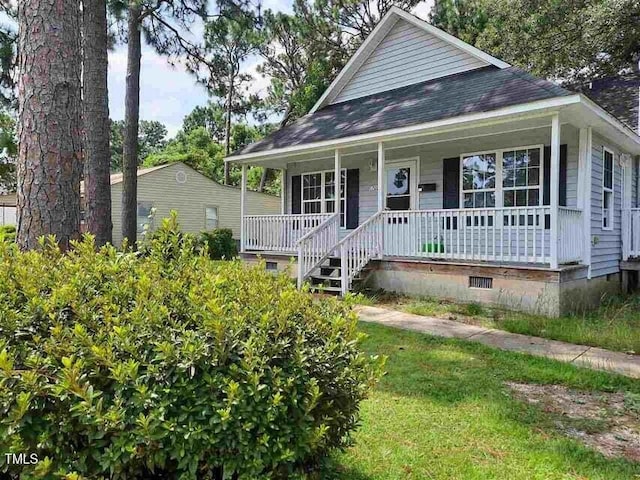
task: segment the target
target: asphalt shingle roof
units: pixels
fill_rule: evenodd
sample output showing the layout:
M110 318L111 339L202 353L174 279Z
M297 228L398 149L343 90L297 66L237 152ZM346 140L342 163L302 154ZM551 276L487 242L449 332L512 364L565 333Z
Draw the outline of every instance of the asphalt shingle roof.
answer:
M516 67L501 69L491 66L446 77L435 79L338 104L330 105L312 114L307 115L280 129L261 140L234 152L231 156L246 154L328 140L336 139L435 121L471 113L486 112L523 103L570 95L571 92L549 81L537 78Z
M582 88L582 92L628 126L632 131L640 132L640 73L631 73L624 75L594 80Z

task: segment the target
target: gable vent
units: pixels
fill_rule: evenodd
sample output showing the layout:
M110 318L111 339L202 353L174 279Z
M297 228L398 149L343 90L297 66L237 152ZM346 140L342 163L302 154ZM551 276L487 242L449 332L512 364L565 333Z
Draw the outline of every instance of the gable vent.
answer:
M470 276L469 279L469 288L489 289L493 289L493 278L488 277L484 277Z

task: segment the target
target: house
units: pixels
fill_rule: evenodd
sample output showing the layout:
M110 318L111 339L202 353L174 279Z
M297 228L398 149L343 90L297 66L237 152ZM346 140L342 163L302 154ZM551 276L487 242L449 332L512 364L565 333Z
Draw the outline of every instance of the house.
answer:
M554 316L595 305L603 296L621 290L622 266L640 254L640 220L637 159L640 152L639 134L584 94L574 93L499 60L397 8L392 8L345 66L308 115L231 155L227 160L242 165L244 186L248 165L282 169L285 212L278 216L259 216L242 209L241 253L248 262L264 256L273 268L282 268L294 257L299 285L306 281L342 295L366 281L372 288L493 305Z
M183 231L195 233L216 228L228 228L232 230L234 238L240 240L240 228L241 192L239 188L220 184L203 175L185 164L178 162L164 165L138 170L138 235L143 232L146 224L151 221L151 230L159 224L160 219L168 217L172 210L178 211L178 219ZM247 190L245 198L245 211L247 215L273 215L281 213L281 201L279 197ZM121 226L122 198L122 172L111 175L112 216L113 226L113 244L119 246L122 242ZM152 209L156 209L152 219L149 218Z
M14 225L17 223L16 220L17 211L16 194L14 193L7 193L3 194L0 194L0 226L7 225Z

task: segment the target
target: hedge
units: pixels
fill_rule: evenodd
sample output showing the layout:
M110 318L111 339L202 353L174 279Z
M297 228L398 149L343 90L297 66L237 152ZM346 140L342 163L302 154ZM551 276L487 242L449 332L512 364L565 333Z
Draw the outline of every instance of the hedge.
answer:
M166 220L144 253L120 253L110 246L96 251L89 236L64 255L50 239L42 242L42 250L20 253L13 243L0 242L0 452L36 453L40 461L35 466L14 467L0 456L0 471L13 478L130 478L241 479L293 477L312 467L333 450L349 445L350 435L358 425L358 406L381 374L382 360L361 353L355 317L346 303L333 300L319 301L307 293L297 291L288 278L233 262L215 262L198 253L192 237L180 235L176 219Z

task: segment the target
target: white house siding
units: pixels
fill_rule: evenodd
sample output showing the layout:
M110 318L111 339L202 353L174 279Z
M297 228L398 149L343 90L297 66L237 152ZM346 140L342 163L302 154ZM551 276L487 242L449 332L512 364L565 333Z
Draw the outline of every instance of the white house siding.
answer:
M622 188L623 181L622 170L618 162L621 151L616 145L599 136L594 133L592 144L592 205L591 226L592 248L592 277L597 277L609 274L619 273L619 263L621 259L621 222ZM602 225L602 196L603 174L603 145L614 151L614 230L603 230Z
M636 157L632 159L633 166L632 189L632 207L636 208L640 207L640 186L639 182L640 168L640 157Z
M387 162L418 157L420 165L420 176L419 183L436 183L436 192L420 192L419 197L419 209L441 209L443 205L443 159L457 157L464 153L533 145L550 145L550 126L525 131L488 136L387 150L385 154ZM360 184L359 201L359 225L377 211L377 172L371 170L370 164L376 165L377 153L373 151L368 153L344 156L342 160L342 166L347 169L358 168ZM561 133L561 144L567 144L567 203L569 207L577 207L578 143L578 129L564 124ZM292 163L287 166L287 191L291 191L291 177L305 173L324 170L334 170L334 158L325 159ZM291 213L291 200L288 194L286 211Z
M399 20L367 60L363 64L331 103L338 103L397 88L486 66L486 62L475 57L404 20Z
M143 175L138 177L138 200L152 202L156 211L155 227L175 209L178 213L178 220L184 232L198 233L205 229L205 207L214 206L218 208L218 223L220 228L231 228L234 238L240 239L240 189L219 184L183 164L178 163ZM247 215L280 214L281 206L279 197L248 191L247 196ZM122 183L118 183L111 186L112 200L113 240L115 245L120 245L122 241L121 228L121 209ZM185 183L177 183L176 172L183 170L188 177Z

